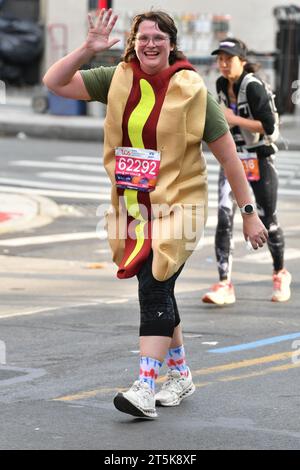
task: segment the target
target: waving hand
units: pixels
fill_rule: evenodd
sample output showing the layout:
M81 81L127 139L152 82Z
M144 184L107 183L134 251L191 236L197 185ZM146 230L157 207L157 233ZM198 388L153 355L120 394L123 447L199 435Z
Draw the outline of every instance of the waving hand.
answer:
M91 14L88 15L89 27L88 35L86 41L86 48L95 54L105 50L110 49L114 45L121 40L116 38L110 40L110 35L116 23L118 16L113 14L112 8L107 11L105 9L101 9L98 16L94 20Z

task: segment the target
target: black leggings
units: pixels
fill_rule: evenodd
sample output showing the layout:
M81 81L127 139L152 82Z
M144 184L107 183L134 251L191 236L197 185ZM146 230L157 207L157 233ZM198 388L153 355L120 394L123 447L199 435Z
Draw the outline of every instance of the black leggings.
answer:
M278 177L272 156L267 158L259 159L260 173L261 177L259 181L250 182L256 201L259 217L267 228L269 236L268 241L268 245L273 261L274 270L278 271L283 268L284 262L284 239L283 232L278 222L276 209L277 205ZM231 275L231 271L233 250L233 243L232 241L234 216L237 206L229 184L222 168L221 167L219 179L219 199L218 222L215 240L215 247L220 281L230 279Z
M152 274L152 266L153 254L151 254L140 270L137 276L139 284L139 297L141 318L140 331L140 336L163 336L173 338L174 329L180 324L180 318L174 293L175 283L183 268L183 266L169 279L162 282L155 279Z

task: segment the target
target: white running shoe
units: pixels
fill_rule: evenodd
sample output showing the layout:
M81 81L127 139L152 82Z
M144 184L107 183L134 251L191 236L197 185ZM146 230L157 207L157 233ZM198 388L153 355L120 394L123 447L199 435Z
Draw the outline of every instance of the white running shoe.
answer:
M235 292L232 283L223 281L216 284L211 287L209 292L208 292L203 296L202 301L205 303L207 303L219 305L223 305L232 304L236 302Z
M125 393L120 392L115 396L114 400L114 404L116 408L120 411L131 415L136 417L143 418L149 418L153 419L158 417L155 407L155 397L153 392L148 384L144 382L137 380L128 391L124 392Z
M176 406L180 404L182 400L193 394L195 390L195 386L193 383L190 369L188 377L181 376L179 371L169 369L167 376L167 381L163 384L161 389L155 396L155 400L157 405L164 406Z
M278 273L273 275L273 289L272 302L285 302L289 300L291 296L291 291L290 286L292 279L292 278L291 274L285 269L280 270Z

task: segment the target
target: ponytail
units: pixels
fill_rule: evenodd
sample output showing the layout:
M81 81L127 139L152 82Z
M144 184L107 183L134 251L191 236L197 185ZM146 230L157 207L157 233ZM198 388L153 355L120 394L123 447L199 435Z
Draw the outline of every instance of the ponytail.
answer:
M248 62L244 65L244 71L247 73L256 73L260 68L261 67L260 64Z

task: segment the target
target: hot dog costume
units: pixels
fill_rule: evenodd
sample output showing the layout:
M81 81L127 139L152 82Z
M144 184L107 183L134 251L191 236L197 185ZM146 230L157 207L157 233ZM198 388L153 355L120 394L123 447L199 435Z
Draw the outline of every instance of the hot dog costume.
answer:
M153 250L152 274L159 281L165 281L177 272L191 254L201 237L207 215L207 183L206 164L201 149L201 143L205 126L207 91L202 79L187 61L181 60L160 73L152 76L145 73L141 70L138 60L134 60L129 63L121 62L114 73L109 91L107 113L105 122L104 165L112 184L111 200L113 210L107 214L107 230L114 261L119 267L118 278L127 278L135 275ZM161 152L161 160L157 183L154 191L146 192L116 187L115 172L116 164L115 149L119 147L128 147L157 150ZM186 232L188 227L192 228L193 236Z

